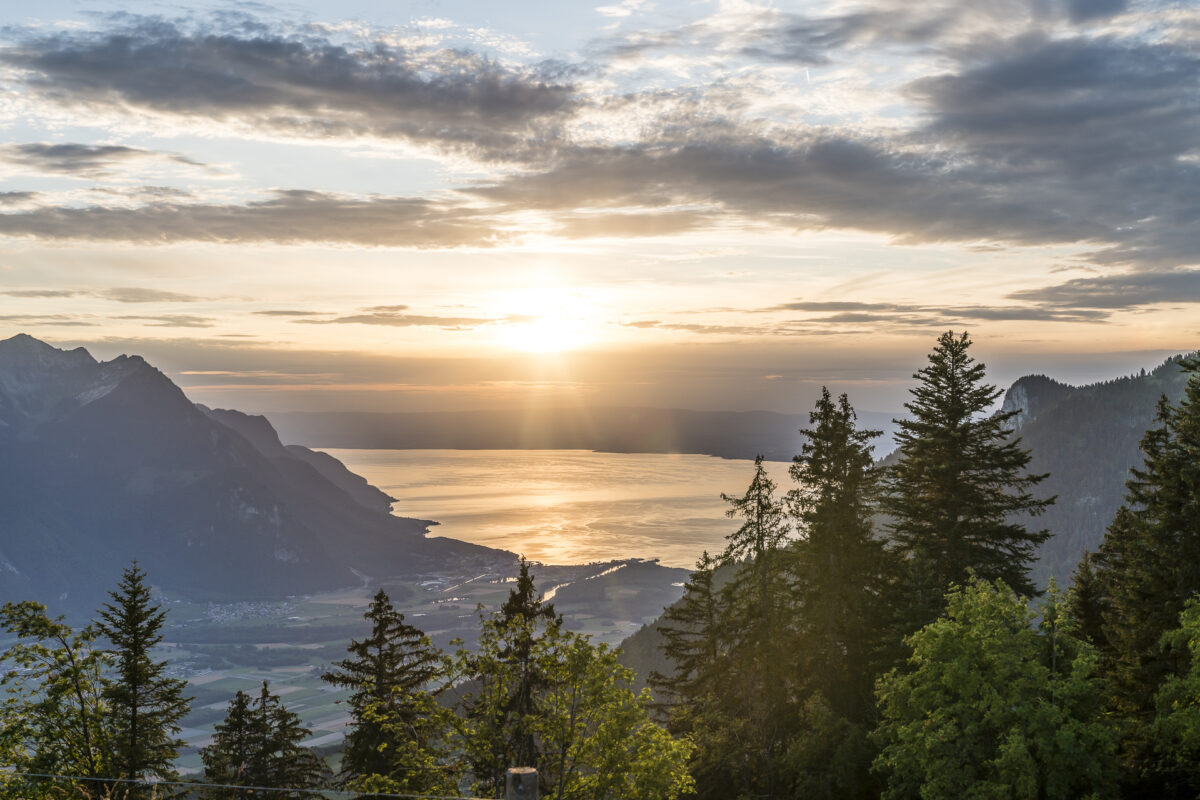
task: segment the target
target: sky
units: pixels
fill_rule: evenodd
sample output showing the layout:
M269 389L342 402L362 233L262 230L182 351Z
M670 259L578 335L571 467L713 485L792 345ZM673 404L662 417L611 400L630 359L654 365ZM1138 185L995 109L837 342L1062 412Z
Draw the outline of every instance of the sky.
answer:
M203 404L249 410L448 410L520 406L615 405L805 412L823 384L870 410L897 410L940 332L968 330L994 384L1035 372L1077 383L1118 376L1200 346L1200 6L1133 0L831 0L827 2L659 1L194 3L46 1L0 4L0 339L21 332L104 358L140 353Z

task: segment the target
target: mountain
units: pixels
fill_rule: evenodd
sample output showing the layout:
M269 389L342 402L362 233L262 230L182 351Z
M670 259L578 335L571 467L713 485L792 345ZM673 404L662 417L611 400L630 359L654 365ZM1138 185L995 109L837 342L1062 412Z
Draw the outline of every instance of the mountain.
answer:
M798 430L808 427L808 414L785 414L761 411L729 412L623 407L515 409L453 412L366 413L362 412L272 412L271 421L289 440L326 448L449 449L576 449L625 453L689 453L750 460L759 454L772 461L790 461L804 442ZM858 414L860 426L884 430L876 445L881 454L892 450L892 413L865 411Z
M196 407L164 374L134 355L99 363L83 348L65 352L24 334L0 342L0 597L36 599L69 610L92 610L132 558L137 558L157 587L197 598L248 599L298 594L360 583L367 576L404 575L509 562L510 554L439 537L426 537L428 522L389 515L390 498L353 476L332 458L300 448L283 447L265 419Z
M1123 500L1130 469L1141 464L1140 440L1153 423L1158 398L1165 396L1175 404L1182 396L1187 377L1173 357L1151 371L1082 387L1072 387L1043 376L1026 376L1015 382L1005 394L1003 410L1023 409L1018 419L1017 433L1031 453L1030 471L1050 475L1037 489L1042 496L1057 495L1057 502L1031 524L1051 530L1052 538L1043 545L1033 571L1036 583L1043 585L1051 575L1065 586L1083 553L1098 549L1106 529Z

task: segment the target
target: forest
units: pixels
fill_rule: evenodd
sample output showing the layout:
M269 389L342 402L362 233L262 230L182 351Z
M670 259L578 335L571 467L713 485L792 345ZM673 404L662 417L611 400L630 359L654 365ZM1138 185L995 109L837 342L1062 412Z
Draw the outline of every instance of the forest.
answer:
M971 355L969 335L946 332L919 371L888 465L872 460L873 431L861 428L847 396L821 392L785 488L774 484L759 458L745 494L725 497L735 526L722 552L702 555L679 600L661 618L662 660L640 693L614 650L571 632L537 590L528 562L499 610L479 609L479 643L445 653L403 617L381 589L365 614L371 630L323 675L328 684L350 690L351 725L341 755L328 760L302 745L308 732L266 683L257 695L237 692L202 757L205 770L191 785L174 770L188 689L153 652L165 617L137 563L130 566L91 625L75 630L38 603L7 603L0 611L0 625L13 641L5 653L0 731L0 798L313 797L330 786L361 795L498 797L508 766L536 767L543 797L584 800L703 798L1194 798L1200 795L1200 425L1200 356L1178 360L1189 381L1178 404L1163 399L1101 548L1078 563L1069 587L1036 587L1028 570L1051 532L1037 523L1052 503L1013 429L1018 410L989 413L1000 394Z

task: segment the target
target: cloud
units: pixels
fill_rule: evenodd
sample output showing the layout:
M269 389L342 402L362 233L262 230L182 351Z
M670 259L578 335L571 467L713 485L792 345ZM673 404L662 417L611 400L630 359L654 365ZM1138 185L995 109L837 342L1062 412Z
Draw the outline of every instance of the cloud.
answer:
M61 314L43 315L24 315L13 314L9 315L0 315L0 322L40 326L58 326L71 327L94 326L100 324L78 316Z
M31 191L5 191L0 193L0 206L7 205L19 205L28 203L34 200L38 197L39 193Z
M74 290L39 289L2 290L0 293L6 296L28 298L62 298L76 296L85 293Z
M172 327L195 328L205 328L214 327L214 321L210 318L188 315L127 315L118 317L114 319L127 320L145 320L150 327Z
M558 217L560 223L554 233L565 238L636 237L667 236L710 227L717 220L713 214L693 211L669 211L656 213L604 213L580 215L571 214Z
M342 316L331 319L297 319L292 322L307 324L361 324L394 327L435 327L454 330L471 329L510 320L510 318L499 319L493 318L452 317L405 314L395 309L406 309L408 306L384 306L373 309L366 309L369 313Z
M176 153L166 153L118 145L91 145L75 143L50 144L46 143L26 143L0 146L0 160L10 164L29 168L37 172L69 175L82 178L95 178L109 176L116 165L137 160L161 160L194 167L204 167L201 163Z
M83 296L99 298L124 303L181 302L193 302L205 300L201 297L174 292L140 287L119 287L102 290L49 289L18 289L0 290L0 295L24 298L63 298Z
M793 311L827 313L831 314L818 320L826 322L848 322L897 321L902 319L921 324L943 324L959 321L1041 321L1100 322L1109 316L1108 312L1091 309L1059 309L1030 306L981 306L949 307L914 304L874 303L842 301L795 301L755 310L760 312ZM906 315L929 315L920 318ZM1012 299L1029 299L1012 295Z
M425 142L502 157L555 119L571 114L579 99L560 65L510 66L466 50L431 50L395 45L381 39L344 44L313 34L281 33L260 22L224 30L214 23L189 28L161 18L123 15L111 18L112 30L35 33L0 50L0 62L18 69L18 80L46 101L73 107L131 111L246 125L287 135L316 138L371 136Z
M293 244L321 242L374 246L429 248L465 246L491 247L509 236L480 211L446 201L400 197L350 197L298 190L277 192L271 199L243 204L161 203L133 208L104 206L68 207L43 207L28 211L0 214L0 235L60 240L113 241L160 244L184 241Z
M179 302L195 302L205 299L197 296L174 292L138 287L119 287L95 292L94 295L101 298L123 303Z
M1200 303L1200 270L1178 270L1080 278L1052 286L1019 291L1009 295L1012 299L1070 308L1097 309L1129 308L1143 305L1181 303Z
M274 309L272 310L265 310L253 311L252 313L256 315L288 317L317 316L323 315L330 312L321 312L305 310Z

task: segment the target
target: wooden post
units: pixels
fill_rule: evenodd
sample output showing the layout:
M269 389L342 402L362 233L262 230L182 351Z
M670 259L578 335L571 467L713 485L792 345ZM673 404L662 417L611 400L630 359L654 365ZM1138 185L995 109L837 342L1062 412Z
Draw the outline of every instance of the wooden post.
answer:
M538 775L536 769L529 767L508 768L506 775L506 791L505 800L538 800Z

